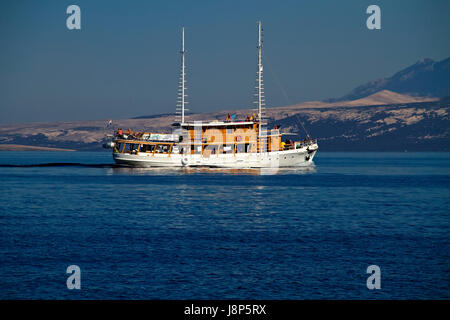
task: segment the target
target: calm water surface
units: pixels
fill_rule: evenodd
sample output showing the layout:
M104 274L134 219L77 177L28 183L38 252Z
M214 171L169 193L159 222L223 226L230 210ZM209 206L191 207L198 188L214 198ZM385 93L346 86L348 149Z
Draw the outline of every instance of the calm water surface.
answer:
M7 299L287 299L450 299L450 153L318 153L313 167L290 170L182 170L113 168L110 153L0 152L0 299ZM381 290L368 291L366 268L373 263L381 267ZM81 290L68 290L66 268L73 263L81 267ZM79 163L88 165L10 167L6 164L42 164L46 163Z

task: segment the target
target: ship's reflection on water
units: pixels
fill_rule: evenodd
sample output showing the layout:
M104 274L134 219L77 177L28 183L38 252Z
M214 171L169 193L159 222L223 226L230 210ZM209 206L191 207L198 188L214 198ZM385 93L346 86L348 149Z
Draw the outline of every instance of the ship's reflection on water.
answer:
M316 168L314 164L309 164L309 165L286 168L273 167L271 168L224 168L202 167L186 167L182 168L166 167L142 167L116 166L108 169L108 174L142 175L162 175L205 174L243 175L272 175L295 174L309 174L317 172Z

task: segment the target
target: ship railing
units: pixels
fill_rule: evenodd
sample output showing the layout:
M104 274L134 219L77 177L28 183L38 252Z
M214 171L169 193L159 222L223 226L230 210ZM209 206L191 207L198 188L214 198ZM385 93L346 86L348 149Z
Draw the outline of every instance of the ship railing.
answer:
M137 143L142 142L150 142L169 143L174 143L178 142L177 140L163 139L153 139L149 137L143 138L142 135L138 135L126 134L121 134L123 135L116 134L114 138L117 140L127 140L137 142Z
M298 141L294 142L291 146L290 144L285 145L284 151L285 150L292 150L301 148L309 146L317 143L317 139L307 139L309 140Z

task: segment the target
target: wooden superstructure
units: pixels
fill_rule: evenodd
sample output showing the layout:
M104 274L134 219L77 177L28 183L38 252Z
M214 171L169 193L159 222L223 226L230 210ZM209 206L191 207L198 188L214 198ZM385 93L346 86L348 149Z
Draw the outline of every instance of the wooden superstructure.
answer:
M150 138L152 133L140 133L131 139L126 135L117 136L114 148L114 153L123 153L136 154L140 152L168 154L174 153L199 154L208 157L212 155L244 153L255 153L279 151L282 150L281 138L281 134L277 128L262 134L259 133L259 122L255 121L229 122L216 122L205 123L199 122L181 124L179 130L174 131L180 133L173 135L178 138L171 141L160 140L156 141ZM143 140L142 136L150 137Z

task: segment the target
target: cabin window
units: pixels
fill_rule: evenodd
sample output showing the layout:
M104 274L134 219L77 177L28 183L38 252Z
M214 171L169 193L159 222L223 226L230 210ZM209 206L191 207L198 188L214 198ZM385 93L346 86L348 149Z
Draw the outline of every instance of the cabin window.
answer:
M233 146L231 145L226 145L224 146L223 147L223 152L224 154L228 153L232 153L233 151Z
M212 144L210 145L205 145L203 149L203 155L209 154L207 155L214 155L218 153L219 147L218 145Z
M119 153L122 152L123 147L123 143L116 143L114 147L114 151L115 153Z
M236 152L239 153L245 153L246 151L245 144L237 144L236 147Z
M131 154L137 153L139 146L139 144L135 144L127 143L125 146L125 152L127 152Z
M154 149L155 149L155 145L143 144L142 143L140 150L140 152L148 152L153 153Z
M168 144L158 144L156 147L156 148L155 152L158 153L168 153L170 149L170 145Z

